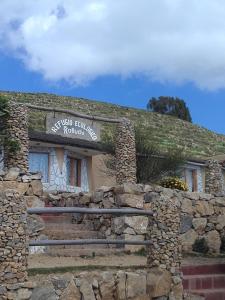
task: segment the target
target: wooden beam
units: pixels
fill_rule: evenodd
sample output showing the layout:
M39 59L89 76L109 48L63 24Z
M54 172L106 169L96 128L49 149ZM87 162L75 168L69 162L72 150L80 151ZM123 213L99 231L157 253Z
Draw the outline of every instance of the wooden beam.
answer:
M88 115L76 112L71 110L63 109L59 108L49 107L38 106L27 103L20 103L18 104L24 105L29 108L31 109L45 111L68 114L73 116L87 119L97 121L99 121L111 123L118 123L122 122L122 119L113 119L105 117L95 116Z

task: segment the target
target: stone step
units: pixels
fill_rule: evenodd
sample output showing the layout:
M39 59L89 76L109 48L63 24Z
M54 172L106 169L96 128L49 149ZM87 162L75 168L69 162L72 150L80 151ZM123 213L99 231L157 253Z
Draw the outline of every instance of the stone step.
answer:
M184 275L198 275L205 274L203 275L210 274L208 275L217 274L225 274L225 264L207 264L203 265L198 265L184 266L182 267L182 271Z
M64 230L54 229L45 229L43 233L47 235L49 239L82 239L91 238L95 239L100 238L104 238L103 234L100 233L100 232L88 230L79 230L69 229L65 231Z
M94 255L97 256L107 256L113 254L118 254L124 252L124 250L123 249L103 248L93 248L93 244L92 247L90 248L85 247L85 249L78 247L80 248L75 248L76 246L73 248L75 249L56 249L56 245L54 248L48 250L47 253L48 255L53 256L73 257L87 256L91 256L90 257ZM119 256L118 259L119 261Z
M225 289L205 289L203 290L192 290L191 293L195 295L199 295L205 297L205 300L225 300Z
M49 215L45 214L47 215L42 215L42 217L46 224L47 223L72 223L72 214L67 214L63 215L63 214L58 215L50 214Z
M51 222L53 223L45 223L45 230L60 230L65 232L69 230L93 230L93 224L91 222L87 222L80 224L65 223L59 224L60 223L55 223Z
M196 290L213 289L217 289L224 288L225 290L225 274L201 274L199 275L184 275L183 281L184 289L188 291Z

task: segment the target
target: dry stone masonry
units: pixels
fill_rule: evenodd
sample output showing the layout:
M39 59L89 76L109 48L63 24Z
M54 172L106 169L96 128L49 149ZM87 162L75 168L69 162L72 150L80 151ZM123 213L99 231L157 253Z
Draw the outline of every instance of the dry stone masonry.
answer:
M164 289L162 295L156 289L155 283L161 276L161 280L167 283L164 287L167 286L168 290L168 293L173 294L178 292L182 300L183 288L180 270L181 264L181 242L179 237L180 225L180 210L181 204L177 196L172 192L168 191L167 195L163 195L163 191L159 188L160 196L155 193L156 198L151 192L146 194L149 201L150 199L151 208L154 214L152 218L150 218L149 227L147 231L147 236L153 243L152 247L148 247L148 260L147 264L151 271L149 275L149 281L152 286L151 291L153 297L164 296Z
M27 288L27 267L28 245L28 241L26 217L26 206L22 197L17 190L10 190L10 180L9 183L9 188L1 189L0 198L0 221L1 219L0 233L0 299L29 299L24 297L24 295L30 296L31 294Z
M205 188L206 193L213 194L225 194L224 184L224 180L222 171L222 167L218 161L214 160L209 160L207 163L206 171Z
M135 136L134 129L133 125L131 121L125 118L123 118L122 122L117 125L116 140L115 150L116 158L116 175L117 183L120 184L128 182L136 183L136 157Z
M10 112L9 117L7 121L7 136L9 139L9 141L14 141L18 143L20 150L15 153L11 151L9 145L5 147L5 159L4 163L7 168L16 167L20 168L22 171L27 172L28 170L28 150L29 146L28 129L28 119L27 110L26 106L21 105L10 101L9 108L10 106Z

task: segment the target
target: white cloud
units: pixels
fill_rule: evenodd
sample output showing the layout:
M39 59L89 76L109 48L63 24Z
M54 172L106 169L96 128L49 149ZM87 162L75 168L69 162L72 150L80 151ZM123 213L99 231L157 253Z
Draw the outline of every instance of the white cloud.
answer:
M225 87L225 0L112 0L1 0L0 7L0 48L23 60L28 69L41 73L46 79L55 81L63 79L75 84L82 84L99 76L110 75L132 76L138 74L143 74L153 80L161 82L168 81L179 83L194 82L199 88L216 89Z

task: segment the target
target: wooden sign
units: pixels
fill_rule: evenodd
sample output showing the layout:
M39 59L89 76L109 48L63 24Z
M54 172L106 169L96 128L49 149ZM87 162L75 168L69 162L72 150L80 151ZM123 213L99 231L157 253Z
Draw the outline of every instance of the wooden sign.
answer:
M62 114L58 114L50 113L51 114L47 114L46 121L46 132L51 134L60 135L64 137L75 138L77 138L90 141L100 141L100 126L97 122L81 118L79 118L71 116L67 116Z

